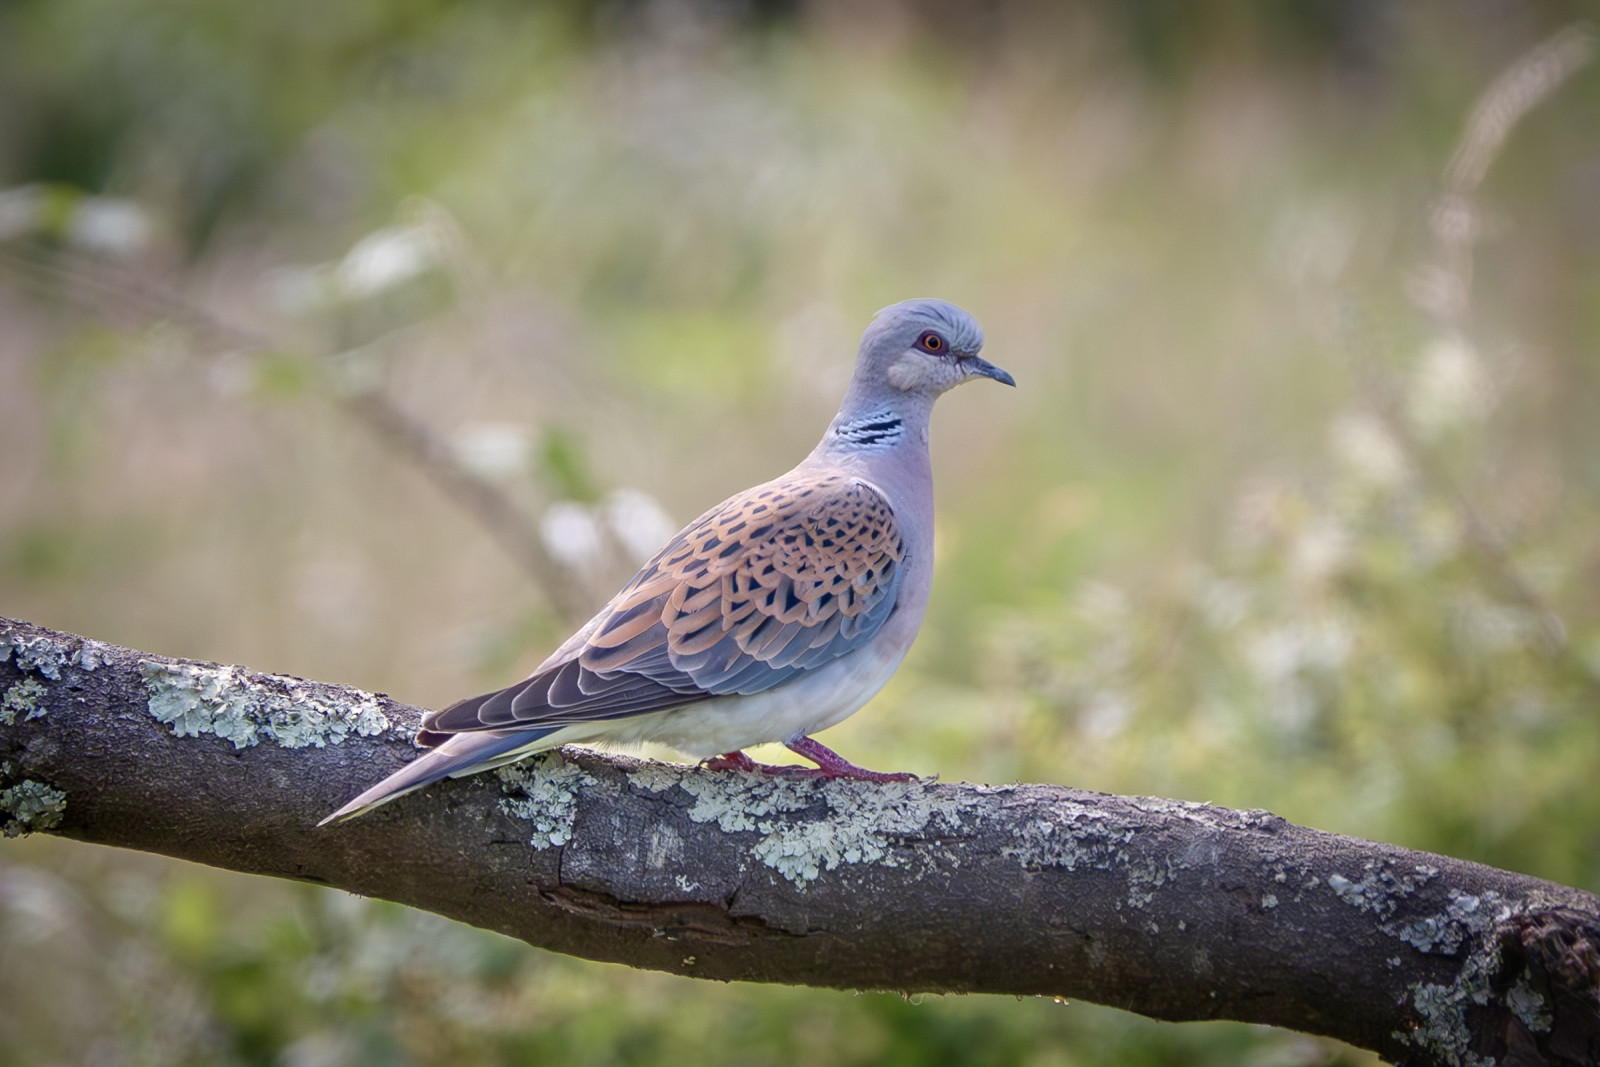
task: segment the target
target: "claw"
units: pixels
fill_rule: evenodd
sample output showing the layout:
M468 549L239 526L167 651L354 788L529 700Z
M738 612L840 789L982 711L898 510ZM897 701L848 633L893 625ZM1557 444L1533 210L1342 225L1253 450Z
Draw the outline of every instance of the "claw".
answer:
M881 783L921 781L916 775L904 772L877 772L855 765L809 737L802 737L786 745L794 752L816 763L816 768L797 765L770 765L757 762L740 749L703 761L703 766L710 771L738 771L746 773L758 773L794 780L830 780L840 778Z
M746 773L759 773L777 777L796 778L812 777L817 773L815 769L797 765L771 765L757 762L741 750L728 753L705 760L702 764L709 771L738 771Z
M710 758L701 762L707 770L716 771L736 770L749 773L754 772L759 765L754 760L741 750L737 750L732 752Z
M883 783L920 781L916 775L905 772L877 772L856 765L809 737L803 737L786 743L791 750L817 764L818 768L809 775L828 779L841 778Z

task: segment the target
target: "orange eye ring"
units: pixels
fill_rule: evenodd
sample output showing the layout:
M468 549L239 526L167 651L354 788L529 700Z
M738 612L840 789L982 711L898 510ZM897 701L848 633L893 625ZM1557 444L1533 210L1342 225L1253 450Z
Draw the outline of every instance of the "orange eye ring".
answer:
M947 344L944 338L938 333L934 331L925 331L919 338L917 344L924 350L931 353L941 353L946 350Z

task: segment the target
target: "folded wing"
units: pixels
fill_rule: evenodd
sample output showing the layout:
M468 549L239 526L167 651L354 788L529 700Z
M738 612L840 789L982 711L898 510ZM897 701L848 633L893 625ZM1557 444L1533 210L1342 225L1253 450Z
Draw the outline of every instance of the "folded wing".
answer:
M656 555L585 630L588 639L571 647L568 655L515 686L466 700L426 717L418 741L431 745L462 731L556 727L665 710L712 696L761 692L861 646L881 627L893 610L906 548L891 507L875 487L857 478L835 473L788 476L733 497L691 524Z

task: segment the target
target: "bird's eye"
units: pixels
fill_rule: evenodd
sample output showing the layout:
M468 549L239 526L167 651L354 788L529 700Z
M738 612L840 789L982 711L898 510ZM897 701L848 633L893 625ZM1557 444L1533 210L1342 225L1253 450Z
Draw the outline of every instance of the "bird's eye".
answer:
M931 353L941 353L947 349L947 343L941 335L934 331L925 331L919 338L917 343L922 349Z

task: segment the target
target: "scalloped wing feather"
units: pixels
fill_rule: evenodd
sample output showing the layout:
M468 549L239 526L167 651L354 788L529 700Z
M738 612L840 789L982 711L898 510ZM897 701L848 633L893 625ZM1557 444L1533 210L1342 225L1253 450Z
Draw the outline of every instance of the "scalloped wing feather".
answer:
M584 631L588 639L563 646L569 655L515 686L468 699L427 717L419 740L426 744L460 731L567 725L663 710L713 696L761 692L863 645L892 614L907 549L888 501L869 482L836 472L787 476L735 496L691 524L658 553Z

